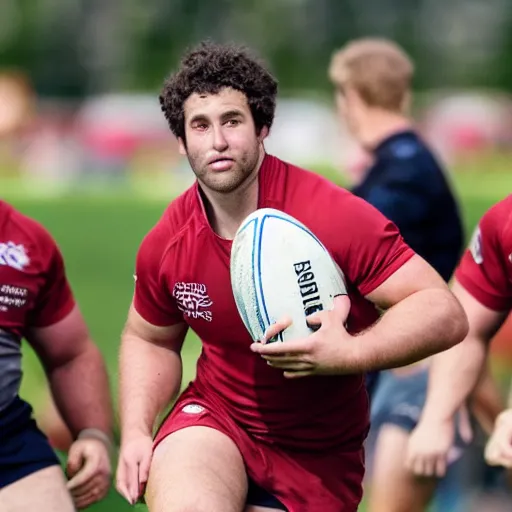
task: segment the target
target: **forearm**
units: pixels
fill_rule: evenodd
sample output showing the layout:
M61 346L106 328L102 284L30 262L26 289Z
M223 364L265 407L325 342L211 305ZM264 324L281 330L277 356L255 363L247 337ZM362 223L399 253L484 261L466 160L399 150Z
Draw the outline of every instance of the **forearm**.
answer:
M121 424L123 434L135 431L151 434L156 418L161 411L180 390L182 374L182 363L180 354L165 347L148 342L134 335L124 335L121 342L120 359L120 379L119 396Z
M489 365L485 365L484 369L476 386L471 395L470 408L483 429L490 435L493 430L495 422L498 416L505 408L505 402L501 392L497 384L490 371Z
M106 368L100 351L91 341L82 352L74 358L48 370L48 377L55 403L63 419L74 438L83 430L87 428L96 428L110 436L112 435L113 419L111 396Z
M428 420L445 421L451 419L476 386L485 364L486 354L486 347L483 341L473 337L468 337L460 344L443 353L434 356L430 369L427 399L423 412L423 418Z
M462 341L467 332L467 322L466 317L459 303L447 290L439 289L430 289L414 293L385 312L381 319L371 328L359 336L354 340L357 345L354 350L356 351L357 371L362 372L391 368L410 364L447 349Z

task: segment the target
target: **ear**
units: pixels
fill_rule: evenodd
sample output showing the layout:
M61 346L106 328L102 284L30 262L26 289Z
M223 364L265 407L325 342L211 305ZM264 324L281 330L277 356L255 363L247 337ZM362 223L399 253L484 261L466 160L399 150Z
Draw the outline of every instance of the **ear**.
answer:
M180 137L178 137L179 151L179 152L182 156L186 156L187 155L187 151L185 141Z
M361 101L360 95L358 94L357 90L349 85L345 87L344 92L344 96L347 102Z
M258 136L258 139L260 143L269 135L269 129L267 126L263 126Z

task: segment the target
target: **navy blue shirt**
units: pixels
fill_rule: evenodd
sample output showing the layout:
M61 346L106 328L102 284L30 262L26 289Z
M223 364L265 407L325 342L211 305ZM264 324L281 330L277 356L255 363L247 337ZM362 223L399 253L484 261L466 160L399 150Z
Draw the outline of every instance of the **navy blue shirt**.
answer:
M451 277L463 251L464 235L458 206L444 172L432 153L414 131L409 130L394 134L383 141L374 149L374 163L367 172L362 182L351 191L374 206L397 226L406 242L414 251L425 259L447 282ZM370 374L369 384L373 380Z

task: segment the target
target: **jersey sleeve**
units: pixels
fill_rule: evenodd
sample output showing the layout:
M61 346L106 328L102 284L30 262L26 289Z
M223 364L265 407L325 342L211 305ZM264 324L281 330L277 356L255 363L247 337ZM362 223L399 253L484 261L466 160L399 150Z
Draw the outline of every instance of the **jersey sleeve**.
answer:
M340 265L350 282L354 284L362 295L366 296L378 287L411 258L415 253L405 242L396 226L375 208L366 201L351 195L346 202L343 213L339 213L340 217L347 219L340 228ZM351 213L347 217L347 211Z
M499 205L495 205L484 215L474 232L469 247L465 252L455 274L457 281L479 302L490 309L497 311L503 311L512 308L512 286L508 278L506 267L507 263L504 259L503 249L501 245L501 235L504 225Z
M56 323L65 318L71 311L75 305L73 294L66 275L64 260L60 251L56 243L49 233L45 231L42 227L39 227L40 231L39 236L40 252L49 256L44 270L45 276L45 282L41 288L30 315L30 322L33 327L47 327Z
M176 301L168 289L162 270L162 264L170 237L168 230L160 223L148 233L142 242L136 257L135 284L133 303L136 310L147 322L157 326L168 326L183 322L183 317L177 306Z

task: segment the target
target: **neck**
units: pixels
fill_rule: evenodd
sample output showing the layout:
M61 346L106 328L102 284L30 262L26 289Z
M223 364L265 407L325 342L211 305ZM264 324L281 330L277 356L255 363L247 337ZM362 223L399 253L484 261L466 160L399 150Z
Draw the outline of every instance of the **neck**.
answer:
M257 209L258 201L258 179L259 173L265 154L262 148L256 165L251 173L237 189L227 193L216 192L201 186L201 191L205 199L204 203L209 222L213 230L220 236L226 239L232 240L234 238L239 226L246 217Z
M384 140L396 133L412 128L412 122L404 115L376 109L373 109L368 115L364 122L360 124L357 135L357 139L364 149L371 152Z

